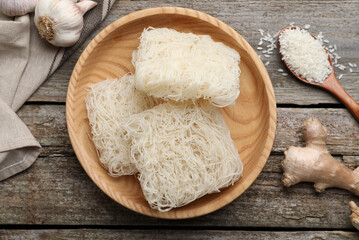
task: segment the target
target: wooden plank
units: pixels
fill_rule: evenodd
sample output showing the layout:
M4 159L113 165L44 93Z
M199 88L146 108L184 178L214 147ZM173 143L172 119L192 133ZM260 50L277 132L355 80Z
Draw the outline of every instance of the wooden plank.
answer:
M178 6L192 8L208 13L226 22L241 34L252 46L256 47L260 37L258 30L260 28L270 32L273 34L291 22L303 26L308 23L312 24L310 31L315 35L321 30L327 39L338 47L337 53L341 56L340 62L346 64L350 62L359 64L359 57L358 40L356 35L359 30L358 22L359 18L356 11L359 7L359 1L327 1L313 2L309 0L303 1L245 1L241 0L233 1L181 1L170 0L166 1L144 1L116 2L109 15L101 25L67 62L57 70L55 74L31 97L29 101L38 101L65 102L68 82L73 68L78 58L91 39L103 28L120 17L137 10L159 6ZM267 66L274 88L278 104L296 104L303 105L325 103L338 103L333 97L319 89L311 87L297 81L291 76L284 77L276 70L284 67L277 53L268 58L271 63ZM358 85L359 81L359 68L354 68L354 74L347 71L338 71L337 75L341 74L345 75L340 81L343 86L354 99L359 101Z
M317 117L328 130L327 147L330 152L335 155L339 154L342 155L359 155L359 124L350 114L346 109L333 109L315 108L311 109L305 108L278 108L277 131L274 146L272 151L277 152L283 152L287 147L292 145L297 146L304 146L304 139L301 132L301 125L310 117Z
M305 239L314 239L347 240L358 238L359 232L327 231L314 231L292 232L286 232L250 231L237 231L205 230L201 231L195 230L187 230L183 231L179 230L116 230L94 229L78 229L74 230L62 229L60 230L0 230L0 240L6 240L10 239L17 240L23 239L34 240L63 239L100 239L104 240L109 239L126 239L130 240L145 239L193 239L198 240L205 239L209 239L240 240L254 239L269 240L275 239L278 240L285 240L290 239L294 240Z
M255 182L243 195L227 206L213 213L199 218L177 221L169 221L151 218L140 215L125 208L115 202L105 195L87 176L75 157L63 156L51 157L40 157L30 169L7 180L0 183L1 194L0 203L0 224L33 224L62 225L101 225L124 226L141 226L154 227L158 226L187 227L260 227L303 228L353 229L349 219L350 210L347 202L358 199L348 192L338 189L330 189L321 194L315 193L312 184L303 183L286 189L280 181L282 173L278 165L283 156L271 156L264 170ZM359 162L359 156L354 161ZM48 153L53 151L47 149Z
M332 109L310 108L278 108L278 114L276 138L274 143L273 152L282 153L288 146L293 145L299 146L304 145L304 140L301 133L301 126L304 121L310 117L317 117L328 129L327 145L330 152L336 155L359 155L359 124L350 114L346 109ZM33 134L39 141L42 146L66 146L71 148L66 128L65 109L65 105L26 105L19 111L19 115L29 127Z

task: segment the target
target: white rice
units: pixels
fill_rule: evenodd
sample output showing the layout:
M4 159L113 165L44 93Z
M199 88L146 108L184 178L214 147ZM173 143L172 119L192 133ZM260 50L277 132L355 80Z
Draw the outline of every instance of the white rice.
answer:
M354 73L354 67L355 69L358 65L354 63L350 63L346 64L349 66L340 63L341 56L340 56L336 53L337 49L337 45L335 44L329 44L329 40L325 39L323 33L319 32L316 37L321 44L325 47L328 52L336 71L345 71L349 73L350 73L350 67ZM257 50L258 50L258 53L262 53L267 58L268 55L277 55L277 51L273 50L276 49L276 38L279 34L279 32L273 35L271 35L273 34L262 29L258 30L261 36L259 39ZM312 26L309 24L305 24L303 28L308 29ZM293 26L294 26L294 22L292 22L288 25ZM263 56L259 55L260 59L261 59L265 58ZM264 42L268 43L270 44L263 44Z
M301 77L311 82L323 83L332 70L331 66L328 60L328 55L320 41L314 39L306 30L297 28L293 29L287 29L280 35L279 40L281 48L280 49L280 53L284 56L282 58L295 73Z

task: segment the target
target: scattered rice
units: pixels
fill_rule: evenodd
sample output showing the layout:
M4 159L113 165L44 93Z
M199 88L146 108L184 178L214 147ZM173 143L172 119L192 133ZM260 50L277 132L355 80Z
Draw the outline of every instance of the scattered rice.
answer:
M323 33L321 32L319 32L318 36L317 34L317 39L320 41L324 40L323 39Z
M342 70L342 71L346 69L346 66L342 64L335 64L335 68L336 67L341 70Z
M279 33L279 30L276 34L272 35L271 33L267 32L262 29L257 30L260 32L261 36L259 40L257 50L261 51L266 57L269 55L277 54L277 51L272 51L277 48L276 43L276 39ZM315 37L323 44L327 50L332 60L333 65L336 69L337 70L344 71L348 68L347 67L338 61L342 58L336 53L337 49L337 45L336 44L332 44L328 46L325 45L329 43L329 40L325 39L322 32L318 32L320 33ZM348 66L353 69L357 67L357 64L353 63L348 64ZM309 24L305 24L303 29L308 29L312 26ZM294 22L292 22L288 25L293 26L294 26ZM264 46L261 45L265 42L269 43ZM262 58L261 54L259 57ZM350 73L350 68L349 71Z
M333 53L334 57L337 59L341 59L341 58L337 53Z

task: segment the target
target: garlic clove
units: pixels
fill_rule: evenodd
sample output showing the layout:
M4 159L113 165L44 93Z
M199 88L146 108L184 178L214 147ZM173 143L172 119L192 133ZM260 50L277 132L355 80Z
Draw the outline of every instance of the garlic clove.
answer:
M84 14L91 9L97 5L97 3L93 1L84 0L82 1L81 1L75 4L80 8L80 9L82 12Z
M35 10L35 16L34 18L35 24L38 29L40 36L55 46L62 47L69 47L76 43L80 37L83 26L83 15L89 10L96 6L97 3L89 0L77 3L73 0L40 0Z
M21 16L34 11L36 6L38 2L38 0L0 0L0 11L5 14L9 16Z

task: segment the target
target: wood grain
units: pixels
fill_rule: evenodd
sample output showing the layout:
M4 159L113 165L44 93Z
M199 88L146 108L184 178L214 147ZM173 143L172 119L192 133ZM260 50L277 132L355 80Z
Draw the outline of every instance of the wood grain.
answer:
M332 72L321 86L322 87L333 94L340 101L345 105L352 114L354 118L358 120L359 122L359 103L356 102L343 88L339 83L333 71Z
M184 231L178 230L116 230L94 229L87 229L71 230L63 229L61 230L0 230L0 240L19 240L23 239L32 240L65 239L79 239L83 240L92 239L99 239L103 240L112 239L125 239L130 240L147 239L151 238L152 239L167 239L180 240L184 239L193 240L213 239L234 240L242 240L253 239L270 240L274 239L279 240L285 240L289 239L294 240L299 240L303 239L312 240L349 240L359 238L359 233L355 232L331 231L327 231L317 232L313 231L293 232L282 232L250 231L220 231L208 230L204 231L188 230Z
M276 105L272 86L267 71L253 49L242 37L226 24L206 14L186 8L168 7L160 7L140 11L129 14L111 24L98 34L90 43L80 57L71 76L66 103L66 110L67 124L72 145L81 164L87 173L100 189L117 202L135 211L149 216L172 219L181 219L199 216L212 212L224 206L239 196L251 185L262 169L270 153L273 144L276 125ZM121 78L124 74L134 71L131 61L133 52L139 44L139 38L144 28L149 27L167 27L183 32L191 32L197 34L210 34L214 40L222 42L236 50L241 56L241 95L237 98L235 106L230 106L221 110L241 158L244 168L241 178L233 185L216 194L207 195L183 207L166 212L161 212L151 209L145 200L138 181L134 176L125 176L118 178L112 178L99 162L96 150L89 136L90 130L85 103L85 97L89 86L109 78Z
M257 29L261 28L273 34L289 23L294 21L297 25L311 24L310 32L317 34L321 31L331 44L336 44L338 48L337 53L343 58L339 61L346 64L350 62L359 64L359 41L357 35L359 31L359 17L354 9L359 9L359 2L354 0L341 2L333 1L248 1L183 1L167 0L165 1L132 1L124 2L116 1L110 13L99 27L72 57L47 81L43 85L33 96L29 101L40 101L65 102L67 87L73 69L80 54L90 41L103 28L120 17L137 10L159 6L168 6L172 5L193 8L212 15L227 23L242 35L254 48L259 41L260 35ZM303 105L314 104L339 103L334 97L320 89L310 87L298 81L292 76L283 76L276 70L280 68L285 69L277 53L267 59L271 61L267 68L273 84L278 104L294 104ZM336 72L337 76L343 73L343 78L339 81L346 91L358 102L359 94L357 87L359 83L359 68L353 68L354 72L350 74L348 70ZM316 19L313 20L313 13ZM337 26L347 26L338 28Z
M329 189L321 194L314 192L313 184L302 183L290 188L285 188L280 181L282 174L279 164L283 157L274 155L270 157L263 171L251 187L237 199L225 207L215 212L205 216L192 219L172 221L151 218L136 213L123 207L104 194L88 177L80 165L75 156L61 150L61 147L45 147L41 156L29 170L0 183L1 194L0 203L0 224L21 224L66 225L83 226L92 225L97 226L140 227L158 227L205 228L214 227L219 229L229 227L309 228L336 229L352 229L349 217L350 211L348 205L348 201L357 201L357 197L346 191L339 189ZM354 167L359 160L359 156L347 157L343 160L348 166ZM342 160L339 156L338 160Z

